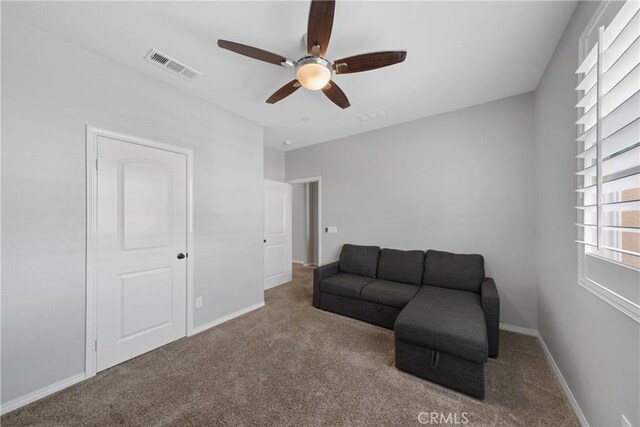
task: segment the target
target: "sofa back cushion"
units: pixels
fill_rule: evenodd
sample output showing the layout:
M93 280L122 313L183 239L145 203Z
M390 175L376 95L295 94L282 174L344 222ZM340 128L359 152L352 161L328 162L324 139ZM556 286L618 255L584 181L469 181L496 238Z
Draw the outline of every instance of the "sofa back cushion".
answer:
M432 250L428 250L425 259L425 267L423 284L468 291L479 292L481 284L485 277L484 262L484 258L480 255L468 255L456 254Z
M348 244L344 244L339 259L339 268L341 272L353 274L375 278L380 250L379 246L363 246Z
M421 284L424 270L424 263L425 253L420 250L411 250L407 251L391 249L382 249L379 257L377 274L377 278L391 281L398 282L420 286Z

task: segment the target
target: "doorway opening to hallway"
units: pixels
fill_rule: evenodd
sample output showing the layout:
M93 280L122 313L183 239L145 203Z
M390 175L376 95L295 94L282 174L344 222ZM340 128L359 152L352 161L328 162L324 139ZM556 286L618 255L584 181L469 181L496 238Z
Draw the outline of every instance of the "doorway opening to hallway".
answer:
M291 181L292 209L292 258L294 263L301 264L305 266L316 266L321 265L321 249L322 231L321 208L321 182L319 177L313 178Z

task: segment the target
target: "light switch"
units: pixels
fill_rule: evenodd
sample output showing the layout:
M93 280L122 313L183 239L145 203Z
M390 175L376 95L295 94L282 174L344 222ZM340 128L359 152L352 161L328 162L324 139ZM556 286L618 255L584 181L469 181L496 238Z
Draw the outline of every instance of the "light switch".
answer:
M326 232L326 233L331 234L336 234L338 233L338 229L337 226L329 226L325 228Z
M197 297L195 300L195 307L197 308L201 308L203 304L203 298L201 297Z

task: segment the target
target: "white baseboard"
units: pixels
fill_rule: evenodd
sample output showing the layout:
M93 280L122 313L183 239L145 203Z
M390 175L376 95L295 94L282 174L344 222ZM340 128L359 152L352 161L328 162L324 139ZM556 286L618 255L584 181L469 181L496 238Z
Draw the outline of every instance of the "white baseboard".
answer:
M536 337L538 340L552 369L562 388L581 426L585 427L589 427L587 420L577 402L563 376L559 368L555 362L550 352L538 330L500 323L500 329L507 331L513 332Z
M540 343L556 377L560 383L562 388L574 411L580 423L584 427L590 427L583 413L544 341L537 330L511 325L500 323L500 329L508 331L536 337ZM73 376L37 390L3 404L0 409L0 414L5 414L75 384L85 379L85 373L81 373ZM194 328L190 337L194 335L265 306L263 301Z
M3 415L19 408L35 401L43 398L61 390L84 380L85 378L85 373L83 372L34 391L6 403L1 406L0 414Z
M299 264L303 266L304 267L316 267L319 265L312 262L308 262L298 261L293 260L295 261L290 261L293 262L295 264Z
M262 301L258 303L242 309L201 325L194 327L193 331L190 336L192 336L211 328L226 322L255 310L261 308L265 306L265 302Z
M538 330L523 327L500 323L499 328L506 331L513 332L536 337L538 336Z
M3 415L14 410L66 388L86 379L85 372L83 372L32 392L1 405L0 412ZM266 304L262 300L261 302L237 311L207 323L194 328L190 336L191 336L228 321L252 311L261 308Z
M275 284L267 287L267 286L264 287L264 291L266 291L270 289L272 289L290 282L292 280L289 280L284 282Z
M286 279L286 280L280 283L277 283L269 286L265 285L264 290L264 291L289 283L293 280L293 274L292 270Z
M556 377L560 383L566 396L570 403L582 427L589 427L589 425L584 414L578 404L570 389L563 376L559 368L555 362L546 344L540 334L536 332L537 337L550 364L553 370Z
M316 267L319 265L315 263L305 263L307 262L293 260L292 263L297 264L299 264L306 267Z

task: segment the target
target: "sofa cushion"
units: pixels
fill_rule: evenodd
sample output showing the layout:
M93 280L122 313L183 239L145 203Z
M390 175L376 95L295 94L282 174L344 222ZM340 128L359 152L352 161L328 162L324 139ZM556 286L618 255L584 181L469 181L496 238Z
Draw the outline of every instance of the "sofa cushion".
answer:
M464 291L428 286L423 286L416 295L407 305L398 316L394 327L396 339L408 343L444 352L461 358L483 364L488 358L488 349L486 323L479 294Z
M408 284L384 280L379 279L365 286L361 291L361 299L376 303L390 306L398 308L403 308L416 294L420 288L416 286Z
M425 255L424 251L416 250L407 251L391 249L382 249L379 258L378 263L377 278L397 282L406 283L421 286L424 269L424 261Z
M342 249L339 260L340 263L339 267L341 272L376 278L376 274L378 259L380 251L380 248L376 246L365 246L345 244Z
M321 292L326 292L331 294L355 298L360 298L360 293L363 287L375 280L368 277L345 273L338 273L322 280L319 286Z
M484 265L484 258L480 255L468 255L456 254L432 250L426 252L425 263L425 267L423 285L429 285L476 292L479 292L481 284L485 276Z

